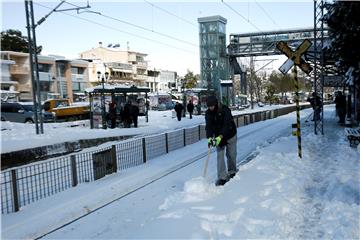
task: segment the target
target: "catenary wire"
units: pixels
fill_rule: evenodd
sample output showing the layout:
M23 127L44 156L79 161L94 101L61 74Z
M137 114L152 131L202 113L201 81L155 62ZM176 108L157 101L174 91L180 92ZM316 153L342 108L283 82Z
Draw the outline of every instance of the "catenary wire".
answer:
M162 8L158 6L153 3L146 0L143 1L158 9L162 11L167 13L168 14L177 18L195 27L197 27L197 25L192 22L185 19L181 17L176 15L176 14L170 12L165 9Z
M71 17L80 19L103 27L106 28L123 33L136 37L142 39L153 42L159 44L163 45L182 51L194 54L196 54L196 52L181 48L159 41L149 38L132 33L124 31L114 27L110 26L85 18L74 15L68 13L62 12L58 12L64 14ZM35 3L34 1L34 4L45 8L52 9L52 8L46 6L39 3Z
M176 38L167 34L156 31L153 30L136 24L131 23L127 21L107 15L104 14L100 12L95 12L91 11L91 13L94 13L99 15L105 18L111 19L112 20L117 21L130 26L146 31L157 34L161 36L166 37L170 39L178 41L186 44L198 47L198 45L191 42ZM76 7L80 7L76 5L65 1L68 4Z
M260 32L264 32L253 23L249 20L247 19L241 14L236 10L233 8L223 0L220 1L229 8L239 16L251 25Z
M254 0L255 2L258 6L265 14L272 22L272 23L280 29L282 28L275 22L275 21L271 16L262 6L257 0Z

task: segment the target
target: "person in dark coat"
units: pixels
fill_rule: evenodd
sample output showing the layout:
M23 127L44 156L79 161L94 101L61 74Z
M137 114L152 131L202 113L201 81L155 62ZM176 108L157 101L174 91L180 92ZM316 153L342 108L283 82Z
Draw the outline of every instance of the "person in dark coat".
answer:
M124 106L123 113L123 117L124 127L126 128L130 128L131 122L132 122L131 118L131 114L130 112L131 106L130 102L127 102Z
M234 177L237 171L236 165L237 147L237 129L230 109L226 105L220 104L215 96L209 96L207 99L207 104L208 108L205 113L206 129L206 135L208 139L208 147L216 146L217 154L217 176L218 178L215 185L224 185L230 178ZM224 158L225 150L226 150L227 163L227 167L226 167Z
M337 115L339 116L339 120L338 122L340 125L345 124L346 108L346 98L342 93L340 90L338 93L337 91L337 95L335 99L336 109Z
M177 102L176 103L176 104L174 108L175 111L177 116L178 121L181 121L181 116L182 112L184 109L183 105L181 103Z
M201 115L201 104L199 101L196 107L197 107L197 115Z
M138 126L138 122L139 108L136 103L133 103L131 106L130 111L131 117L134 124L134 127L137 128Z
M116 127L116 119L117 115L116 108L116 104L115 102L111 102L109 105L109 118L111 122L111 127L112 129Z
M189 112L190 118L191 119L192 119L193 109L194 111L194 106L191 100L189 100L189 103L187 105L187 111Z
M322 107L322 102L320 97L314 92L312 93L312 97L307 99L307 101L309 101L314 111L314 113L313 120L316 121L320 120L320 118Z

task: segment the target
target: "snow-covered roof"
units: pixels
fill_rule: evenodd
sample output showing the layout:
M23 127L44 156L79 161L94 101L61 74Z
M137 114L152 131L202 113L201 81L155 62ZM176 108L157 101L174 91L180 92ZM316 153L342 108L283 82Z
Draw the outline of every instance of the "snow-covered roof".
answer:
M19 94L19 92L18 91L10 90L0 90L0 93L3 94Z
M151 90L147 87L138 86L132 85L132 86L120 84L112 85L108 84L104 84L104 86L102 86L101 84L94 87L88 88L85 89L85 92L90 93L95 92L102 91L102 89L106 90L110 92L119 90L119 92L126 92L124 91L131 92L138 92L142 91L144 92L148 92ZM134 91L135 90L137 91Z

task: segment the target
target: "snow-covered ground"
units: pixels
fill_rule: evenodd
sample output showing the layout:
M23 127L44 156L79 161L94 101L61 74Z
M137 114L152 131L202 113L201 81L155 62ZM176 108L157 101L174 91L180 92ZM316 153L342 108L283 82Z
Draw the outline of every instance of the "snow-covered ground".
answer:
M360 147L351 149L344 135L344 129L337 125L333 106L326 106L325 111L325 135L314 135L312 123L304 123L302 127L303 159L297 158L297 139L291 135L291 124L296 120L293 113L277 118L248 125L238 129L238 151L239 173L223 187L214 187L216 175L216 153L212 151L209 163L208 175L202 179L203 169L207 151L206 139L152 160L143 165L113 174L97 181L81 185L24 207L20 212L2 215L2 239L26 239L42 236L52 230L45 238L52 239L186 239L190 238L203 239L242 239L246 238L279 239L360 239ZM56 228L77 218L79 219L55 231ZM301 112L303 118L312 111L308 109ZM241 161L246 159L253 159L246 163Z

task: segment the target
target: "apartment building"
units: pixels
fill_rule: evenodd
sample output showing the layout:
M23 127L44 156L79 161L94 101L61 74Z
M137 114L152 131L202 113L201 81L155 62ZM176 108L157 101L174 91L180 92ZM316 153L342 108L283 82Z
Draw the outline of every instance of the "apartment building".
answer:
M152 92L169 92L172 90L177 88L176 86L177 72L173 71L161 70L152 69L154 70L148 70L147 86L151 89Z
M90 86L88 79L88 62L80 60L68 60L61 56L52 55L48 56L39 55L38 58L39 80L40 86L40 96L42 101L51 98L57 97L64 98L68 98L72 101L78 101L84 94L85 88ZM19 101L32 101L33 98L29 59L29 54L25 53L9 51L1 51L1 90L14 90L19 92Z
M159 91L171 91L171 89L175 89L176 87L176 83L177 73L173 71L161 70L160 72L160 76Z
M98 79L97 72L99 71L102 73L108 72L110 77L107 82L111 84L120 84L140 86L146 86L147 74L147 67L148 65L145 59L147 54L137 52L128 50L124 51L119 49L119 45L114 45L117 47L103 47L101 42L99 42L99 46L90 50L83 52L79 54L80 58L89 62L89 79L91 84L95 85L99 84L100 79Z

